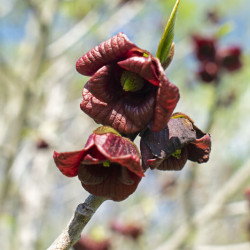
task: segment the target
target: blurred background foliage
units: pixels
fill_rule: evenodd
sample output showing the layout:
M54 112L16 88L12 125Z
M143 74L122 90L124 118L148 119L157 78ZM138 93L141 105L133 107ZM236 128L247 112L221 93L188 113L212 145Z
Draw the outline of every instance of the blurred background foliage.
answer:
M136 44L154 54L161 36L174 4L175 0L112 0L0 0L0 145L0 249L46 249L66 225L78 204L84 201L88 194L81 186L77 178L65 178L55 166L52 159L53 151L72 151L82 148L91 131L98 126L80 110L81 90L88 78L77 74L75 70L75 61L90 49L122 30ZM249 9L247 0L181 0L176 24L175 35L176 50L173 62L166 71L168 78L180 88L181 98L176 110L188 114L198 127L212 134L212 150L209 163L201 165L188 163L181 172L172 172L148 171L135 193L125 201L118 203L107 201L99 209L83 233L96 240L108 239L111 243L111 249L208 249L249 249L250 226L249 205L244 194L245 190L250 184L250 164L249 160L250 144L250 121L249 54L250 46ZM223 74L219 85L202 83L196 76L197 64L191 37L195 34L218 37L220 46L237 45L242 48L242 69L232 74ZM135 238L110 230L113 221L140 227L140 236ZM211 18L211 12L216 19Z

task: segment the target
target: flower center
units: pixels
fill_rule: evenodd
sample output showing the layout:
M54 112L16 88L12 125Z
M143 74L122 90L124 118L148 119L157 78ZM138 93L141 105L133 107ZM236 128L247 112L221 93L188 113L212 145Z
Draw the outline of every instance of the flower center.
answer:
M110 167L110 161L109 160L105 160L103 163L103 167Z
M176 150L173 154L172 152L172 156L178 159L182 158L181 157L181 149Z
M120 81L124 91L128 91L135 92L139 90L141 90L144 85L144 79L137 74L133 72L125 70L122 74Z

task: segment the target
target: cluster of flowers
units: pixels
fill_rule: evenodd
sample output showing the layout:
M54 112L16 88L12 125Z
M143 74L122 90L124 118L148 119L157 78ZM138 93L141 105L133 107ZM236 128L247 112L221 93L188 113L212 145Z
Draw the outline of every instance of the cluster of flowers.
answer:
M145 172L149 168L163 170L181 170L188 159L199 163L206 162L209 158L211 146L210 136L198 129L187 115L180 113L172 114L179 100L179 89L169 81L158 58L153 57L148 51L139 48L122 33L120 33L97 46L81 57L76 64L77 71L82 74L91 77L84 87L82 92L83 100L80 106L82 110L98 123L104 125L95 130L90 136L84 148L80 151L60 153L54 152L54 161L61 172L68 177L78 176L84 189L94 195L117 201L124 200L135 191ZM139 133L141 137L140 152L132 141Z
M73 249L76 250L107 250L111 249L111 242L109 239L97 240L96 240L89 236L85 235L83 235L78 242L74 244Z
M218 41L214 38L196 35L193 36L193 40L195 48L195 54L197 58L200 63L198 72L198 76L202 81L207 82L211 82L215 81L215 82L219 79L220 73L224 70L229 71L227 72L232 72L236 71L242 67L241 58L241 48L238 46L231 46L222 48L217 45Z
M106 237L94 237L86 235L82 235L80 239L77 243L74 244L73 249L76 250L106 250L113 249L112 242L113 242L110 237L104 236ZM135 244L137 241L144 232L144 228L141 225L133 223L127 222L119 222L115 220L111 222L110 226L110 230L118 235L122 236L128 239L135 241Z

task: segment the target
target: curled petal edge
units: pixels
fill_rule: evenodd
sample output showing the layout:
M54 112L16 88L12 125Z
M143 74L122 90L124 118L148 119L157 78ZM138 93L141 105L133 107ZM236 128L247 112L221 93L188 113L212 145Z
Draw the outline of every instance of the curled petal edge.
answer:
M69 177L73 177L77 175L78 173L79 165L82 158L84 154L84 150L80 150L82 151L66 152L62 153L58 153L55 151L53 156L55 163L58 168L65 176Z
M111 63L116 61L124 59L131 49L136 48L137 48L137 46L129 40L127 36L121 32L106 41L103 42L85 54L80 58L78 60L76 63L76 69L79 73L87 76L91 76L92 75L99 69L103 66Z
M191 143L190 144L188 147L189 147L189 160L194 161L200 163L204 163L208 161L211 150L211 138L209 134L207 133L202 137Z
M158 132L165 128L169 120L179 100L180 96L178 87L171 83L167 78L164 73L164 72L161 73L159 87L157 93L155 112L154 115L153 122L150 127L151 131Z

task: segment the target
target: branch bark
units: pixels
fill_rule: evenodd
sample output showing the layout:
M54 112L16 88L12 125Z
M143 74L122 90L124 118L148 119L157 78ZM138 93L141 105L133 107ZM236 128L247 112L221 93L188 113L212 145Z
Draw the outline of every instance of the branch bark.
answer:
M92 195L88 195L90 196L86 199L84 203L78 205L75 211L75 213L66 227L58 237L47 250L66 250L73 246L73 244L77 242L80 238L81 233L84 228L92 217L98 208L106 199Z

